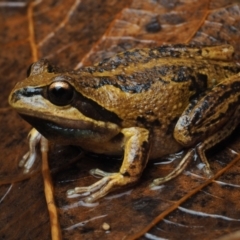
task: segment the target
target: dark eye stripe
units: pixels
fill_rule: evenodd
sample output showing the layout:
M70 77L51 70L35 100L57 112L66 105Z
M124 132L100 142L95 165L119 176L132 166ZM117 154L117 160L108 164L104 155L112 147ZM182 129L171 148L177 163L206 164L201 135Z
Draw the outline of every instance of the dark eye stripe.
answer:
M102 121L106 122L107 121L115 123L119 125L122 121L116 114L110 111L109 111L94 101L85 97L81 94L80 93L76 93L76 94L73 101L72 102L72 106L79 110L82 114L86 116L95 120Z

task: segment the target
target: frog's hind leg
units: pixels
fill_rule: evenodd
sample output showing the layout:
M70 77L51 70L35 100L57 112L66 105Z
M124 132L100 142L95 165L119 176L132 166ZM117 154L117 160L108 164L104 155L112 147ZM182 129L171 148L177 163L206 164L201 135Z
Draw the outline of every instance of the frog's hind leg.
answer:
M183 171L188 162L194 157L194 150L205 165L204 170L207 177L210 178L212 174L209 164L205 155L205 151L219 143L231 134L240 122L240 74L231 77L217 85L202 98L198 101L188 106L179 119L174 130L174 138L180 143L187 148L192 148L180 162L179 166L168 175L165 177L154 180L153 185L157 185L170 180L175 177Z
M212 170L211 172L210 166L205 154L205 151L209 149L215 145L223 140L231 134L238 125L240 114L240 106L235 113L231 118L227 124L220 130L202 142L198 144L195 148L191 148L186 154L175 169L166 176L162 178L158 178L154 180L150 187L153 187L164 183L176 177L182 172L183 172L186 167L190 161L194 159L194 154L197 154L200 159L204 164L204 168L203 169L205 174L207 178L211 178L213 175Z

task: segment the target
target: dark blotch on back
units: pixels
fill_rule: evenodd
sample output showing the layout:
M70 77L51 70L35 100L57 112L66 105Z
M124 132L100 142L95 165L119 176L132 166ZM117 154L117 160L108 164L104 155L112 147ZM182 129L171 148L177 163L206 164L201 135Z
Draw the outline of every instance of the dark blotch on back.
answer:
M126 79L124 75L116 75L116 76L119 81L124 83L125 81L126 83Z
M234 82L231 86L231 89L238 92L240 89L240 82L238 81Z
M121 90L125 92L139 93L145 91L146 91L150 88L152 83L151 82L150 80L145 83L140 84L128 85L123 85L121 86Z
M162 76L166 76L168 74L169 70L169 66L162 66L158 67L155 67L155 70Z
M157 46L156 51L157 49L160 55L159 57L174 57L176 58L181 56L181 52L176 48L172 48L174 47L167 45L163 46L165 45L158 47ZM180 48L183 46L181 45L176 45L176 47L178 46Z
M100 62L95 68L95 70L100 72L109 71L113 69L116 69L120 67L125 67L129 65L130 63L134 63L148 61L148 60L145 55L143 50L139 49L136 49L132 51L127 51L116 55L110 58L107 58ZM86 67L85 69L86 69L90 67Z
M176 72L174 78L173 76L172 81L176 82L180 82L189 81L189 77L192 71L190 68L186 67L182 66L184 67L179 67L177 71L174 72Z
M240 71L240 67L238 66L224 66L223 68L228 71L234 73L238 73Z

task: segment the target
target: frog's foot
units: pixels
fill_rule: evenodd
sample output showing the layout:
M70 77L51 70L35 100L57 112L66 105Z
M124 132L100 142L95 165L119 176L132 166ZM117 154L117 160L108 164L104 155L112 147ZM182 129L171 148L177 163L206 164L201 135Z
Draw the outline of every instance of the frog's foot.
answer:
M181 172L182 173L188 164L193 158L195 153L195 149L190 149L183 158L175 169L166 176L161 178L154 179L152 183L150 184L150 188L152 188L169 181L174 178L178 176Z
M204 173L207 178L211 178L213 175L212 170L211 172L210 166L206 158L205 154L203 150L205 146L202 144L200 144L195 148L190 149L174 170L165 177L161 178L154 179L154 181L150 184L150 188L152 188L159 185L171 180L172 179L176 177L182 172L184 171L189 162L193 160L194 158L197 153L204 165L203 169Z
M22 158L19 163L19 167L23 167L24 169L24 173L28 173L35 161L37 156L36 149L37 144L39 143L41 139L41 135L37 130L33 128L29 133L28 135L29 143L29 150Z
M68 190L67 193L68 196L81 193L88 193L90 194L86 199L85 197L84 201L90 203L95 201L101 198L106 195L114 189L119 188L117 187L125 186L129 184L134 183L139 179L135 177L133 177L125 176L120 173L113 173L106 176L105 176L100 180L93 184L87 187L77 187L73 189Z

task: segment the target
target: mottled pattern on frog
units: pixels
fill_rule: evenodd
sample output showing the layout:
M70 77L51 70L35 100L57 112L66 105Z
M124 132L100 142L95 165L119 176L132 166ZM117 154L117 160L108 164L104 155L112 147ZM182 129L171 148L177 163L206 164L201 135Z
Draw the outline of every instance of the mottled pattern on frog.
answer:
M183 57L188 58L186 57L201 56L201 49L198 48L200 47L195 47L194 45L190 45L187 47L184 45L178 44L180 45L167 45L154 48L150 49L133 49L116 55L110 58L105 59L98 64L96 70L101 72L106 71L110 71L110 70L118 68L120 66L129 66L130 63L136 63L134 64L142 63L146 63L154 59L162 58L167 57L171 57L176 58Z
M240 67L234 63L230 63L227 58L223 61L215 61L213 56L202 57L202 49L204 49L206 55L207 50L204 48L199 48L192 46L176 45L178 46L164 46L151 49L136 49L118 54L110 58L104 60L94 67L85 67L79 70L76 77L79 84L79 88L83 88L88 87L96 89L106 85L112 85L120 89L124 92L135 93L139 93L149 90L153 83L160 82L166 85L172 81L175 82L192 81L190 90L199 93L209 88L213 87L216 83L220 82L219 76L225 76L226 78L240 71ZM212 80L208 81L208 76Z
M111 58L107 58L100 62L93 68L93 67L86 69L86 71L93 72L99 72L110 71L117 68L122 67L126 67L133 63L136 67L137 64L147 63L154 59L165 58L197 58L202 59L204 58L213 59L212 57L206 56L202 52L202 50L208 51L215 46L203 46L187 45L179 44L177 45L166 45L154 48L148 49L150 48L140 49L134 49L117 54ZM229 57L229 61L232 57Z
M221 119L224 119L223 118L222 114L218 114L216 118L213 118L213 113L217 112L218 108L220 113L221 113L222 104L228 101L227 110L226 112L231 116L236 108L240 103L240 80L236 79L235 82L229 85L226 84L228 81L217 86L206 96L205 96L203 104L201 106L194 116L193 120L192 121L194 125L198 124L202 124L204 118L205 119L213 119L207 124L210 125L217 124L219 121L221 124Z
M227 79L217 86L209 91L206 95L197 101L194 101L182 114L176 126L178 130L173 135L178 138L180 142L186 146L190 146L192 144L196 144L202 139L206 139L209 137L208 145L209 143L211 147L217 141L224 138L229 132L233 131L235 127L239 124L239 118L235 118L240 115L240 85L239 74L237 74ZM212 137L215 133L216 139L215 141ZM222 131L218 131L219 128ZM189 136L191 137L184 137Z
M216 65L211 65L211 69L203 65L199 62L194 65L190 64L187 66L183 64L173 66L169 64L158 66L142 66L134 71L128 70L130 71L124 70L120 73L114 74L114 72L110 75L108 71L104 76L103 74L100 76L96 74L87 75L83 76L77 76L77 80L80 86L78 87L83 88L88 87L96 89L106 85L112 85L120 89L124 92L135 93L140 93L149 89L151 85L157 82L161 82L163 84L169 84L171 81L176 82L192 81L191 89L197 92L201 92L212 86L208 86L208 75L212 79L218 83L221 79L217 79L217 75L224 76L231 76L233 72L238 72L239 68L236 66L232 66L231 70L222 68Z

